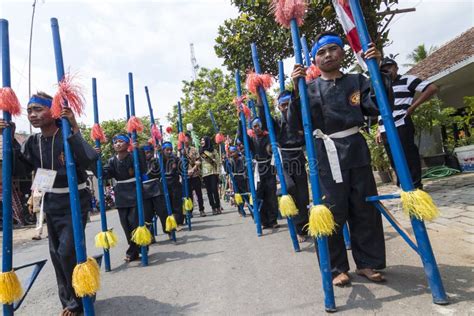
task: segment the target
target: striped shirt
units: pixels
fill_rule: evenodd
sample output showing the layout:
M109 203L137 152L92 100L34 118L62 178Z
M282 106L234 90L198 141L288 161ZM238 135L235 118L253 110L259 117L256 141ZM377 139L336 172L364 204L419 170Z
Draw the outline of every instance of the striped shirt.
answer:
M409 75L398 75L396 79L392 83L394 98L394 108L392 112L396 128L405 124L405 118L407 114L407 109L412 105L414 97L416 92L423 92L431 83L427 81L423 81L415 76ZM378 116L379 131L383 133L385 130L381 116Z

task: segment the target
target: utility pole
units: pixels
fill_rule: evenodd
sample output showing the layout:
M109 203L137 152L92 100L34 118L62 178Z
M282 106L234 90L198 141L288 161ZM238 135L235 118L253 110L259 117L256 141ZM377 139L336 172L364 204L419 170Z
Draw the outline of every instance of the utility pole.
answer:
M199 69L199 66L198 66L194 51L194 44L192 43L190 43L190 58L192 67L192 71L193 81L197 79L197 73Z
M33 7L31 20L30 31L29 46L28 65L28 97L31 97L31 72L32 48L33 30L34 20L36 5L37 0L34 0L33 3L32 7ZM29 128L30 130L30 134L32 134L32 127L31 122Z

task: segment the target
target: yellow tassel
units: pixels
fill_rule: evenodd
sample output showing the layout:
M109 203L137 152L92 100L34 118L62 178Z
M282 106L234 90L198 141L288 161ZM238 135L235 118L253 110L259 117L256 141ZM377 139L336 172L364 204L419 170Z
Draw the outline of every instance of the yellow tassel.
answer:
M416 191L411 191L407 192L403 191L401 193L401 198L402 204L405 214L411 217L414 217L420 220L432 220L439 216L439 211L429 194L419 189L414 190Z
M95 237L95 246L98 248L109 249L116 246L118 239L118 238L114 231L111 229L105 232L99 232Z
M191 212L193 209L193 202L191 198L186 198L183 200L182 211L183 209L183 214L186 214L186 212Z
M279 208L280 212L283 217L289 217L296 216L298 213L298 208L297 208L293 199L291 195L284 195L280 197L279 202Z
M238 205L242 205L243 203L243 199L241 195L242 194L236 193L234 195L235 203Z
M174 215L171 215L167 217L166 222L165 229L167 232L171 232L177 228L177 223L174 217Z
M310 208L309 223L305 226L308 226L308 232L310 236L317 237L328 236L332 234L336 228L336 224L333 215L329 209L324 205L314 205Z
M97 262L94 258L88 257L86 262L82 263L76 265L73 271L72 280L72 285L78 297L91 296L95 294L99 290L100 286L100 269Z
M149 229L145 226L138 226L132 233L132 241L139 246L146 246L150 244L151 244L152 239L152 235Z
M23 290L18 278L14 270L10 270L12 271L0 273L0 303L9 305L13 303L21 298L23 293Z
M249 195L249 204L253 206L253 202L252 195Z

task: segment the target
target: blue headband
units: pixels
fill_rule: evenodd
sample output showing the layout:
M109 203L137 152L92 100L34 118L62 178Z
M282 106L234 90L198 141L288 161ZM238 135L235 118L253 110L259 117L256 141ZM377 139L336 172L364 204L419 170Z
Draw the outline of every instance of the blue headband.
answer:
M162 148L163 150L167 148L168 148L172 149L172 145L171 142L165 142L162 144Z
M144 145L143 147L142 145L142 149L145 151L153 151L153 150L152 146L148 145Z
M126 143L129 143L130 141L129 137L125 135L118 135L112 138L114 144L117 140L120 140Z
M52 104L52 100L39 97L35 96L32 96L29 101L28 104L28 105L33 104L37 104L51 108Z
M278 99L278 103L280 104L285 103L291 101L292 97L291 94L285 94L281 96Z
M230 146L229 149L229 151L237 151L237 148L234 146Z
M251 124L252 128L256 125L258 124L261 128L262 127L262 123L260 119L261 118L256 117L252 120Z
M339 36L333 35L323 35L313 46L311 52L311 54L313 58L314 59L319 49L326 45L331 44L335 44L341 47L342 49L344 46L342 40Z

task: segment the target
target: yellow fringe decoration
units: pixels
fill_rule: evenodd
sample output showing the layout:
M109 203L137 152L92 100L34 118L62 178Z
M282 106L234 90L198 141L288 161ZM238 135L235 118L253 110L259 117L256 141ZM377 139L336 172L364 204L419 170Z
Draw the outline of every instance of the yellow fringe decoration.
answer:
M280 212L283 217L292 217L297 215L298 213L298 208L297 208L293 199L291 195L282 195L279 200L279 208Z
M309 223L305 226L308 226L308 232L310 236L315 237L330 236L336 229L336 224L333 215L329 209L325 205L319 204L321 205L314 205L310 207Z
M100 286L100 270L99 266L94 258L88 257L86 262L82 263L76 265L73 271L72 280L72 285L78 297L91 296L95 294L99 290Z
M165 229L167 232L171 232L177 228L177 223L174 217L174 215L171 215L167 217L166 222Z
M243 199L241 195L242 194L236 193L234 195L235 203L238 205L242 205L243 203Z
M249 204L253 206L253 202L252 195L249 195Z
M410 217L413 217L419 220L432 220L439 216L440 212L434 203L430 195L424 191L419 189L414 190L416 191L411 191L407 192L403 191L401 193L401 199L404 212Z
M183 214L186 214L186 212L191 212L193 209L193 202L191 198L186 198L183 200L182 211L183 209Z
M145 226L139 226L132 232L132 236L131 238L133 242L139 246L146 246L152 243L152 235L149 229Z
M9 305L20 299L22 297L23 291L21 284L14 270L10 270L12 271L0 273L0 303Z
M99 232L95 237L95 246L98 248L109 249L116 246L117 245L118 237L112 229L111 229L104 232Z

